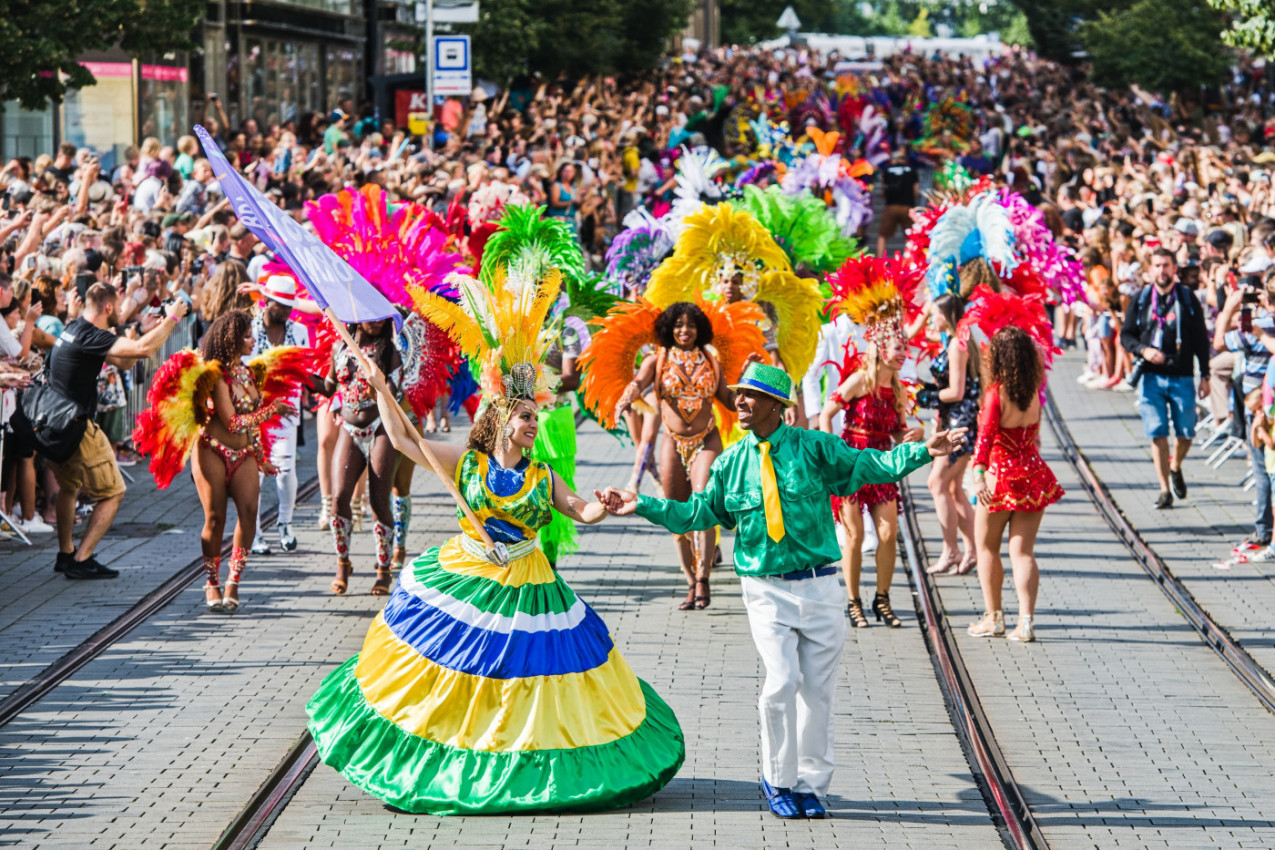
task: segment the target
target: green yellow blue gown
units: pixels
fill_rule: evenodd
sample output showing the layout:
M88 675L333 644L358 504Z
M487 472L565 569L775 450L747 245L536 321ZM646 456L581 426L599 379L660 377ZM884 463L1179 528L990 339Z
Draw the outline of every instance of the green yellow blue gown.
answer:
M461 516L461 533L421 556L404 569L388 604L371 625L360 653L328 676L308 704L309 726L322 759L360 788L401 810L439 814L584 811L617 807L644 799L663 787L677 772L685 756L683 735L674 713L646 682L639 680L616 648L603 621L548 564L534 537L552 517L552 472L546 463L524 460L516 469L506 470L487 455L470 450L457 466L456 484L490 535L510 550L509 566L501 568L483 558L483 546L469 521Z

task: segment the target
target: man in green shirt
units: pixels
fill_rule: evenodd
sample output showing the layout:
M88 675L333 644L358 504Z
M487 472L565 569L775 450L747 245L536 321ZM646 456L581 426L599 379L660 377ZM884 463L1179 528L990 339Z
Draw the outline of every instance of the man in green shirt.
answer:
M965 428L937 433L925 443L905 443L888 452L852 449L837 436L785 426L782 411L793 403L791 380L783 370L753 362L734 387L740 426L750 433L715 460L706 489L683 503L608 488L601 501L615 516L634 513L677 534L720 526L736 530L735 559L753 637L767 672L760 701L762 733L762 786L772 813L780 817L827 817L819 796L827 793L833 771L832 702L846 631L838 572L839 551L830 506L830 495L848 496L864 485L895 482L965 442Z

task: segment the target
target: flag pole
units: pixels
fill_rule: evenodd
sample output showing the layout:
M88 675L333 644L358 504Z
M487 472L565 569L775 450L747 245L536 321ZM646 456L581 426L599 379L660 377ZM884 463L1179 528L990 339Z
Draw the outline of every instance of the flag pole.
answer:
M505 547L492 539L456 486L429 445L398 404L392 404L395 415L418 447L432 469L443 483L485 545L488 559L499 566L507 566L508 555ZM331 307L325 307L323 311L330 323L362 364L369 365L364 354L350 334L344 322L339 319Z

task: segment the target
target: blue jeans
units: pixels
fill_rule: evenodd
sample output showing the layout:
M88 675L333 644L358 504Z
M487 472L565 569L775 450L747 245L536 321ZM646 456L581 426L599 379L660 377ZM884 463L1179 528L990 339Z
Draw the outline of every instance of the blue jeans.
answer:
M1271 539L1273 526L1272 505L1272 475L1267 475L1263 448L1248 444L1253 476L1255 482L1256 506L1255 532L1260 538Z
M1138 385L1137 399L1146 438L1169 438L1171 424L1174 437L1190 440L1194 438L1197 419L1194 378L1190 376L1175 376L1144 373Z

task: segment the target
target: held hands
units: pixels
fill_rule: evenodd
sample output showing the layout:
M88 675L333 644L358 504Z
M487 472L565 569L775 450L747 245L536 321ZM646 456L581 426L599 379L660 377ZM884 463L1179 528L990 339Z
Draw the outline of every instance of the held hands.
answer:
M1157 365L1163 365L1165 361L1165 357L1162 351L1148 346L1142 349L1141 356L1148 362Z
M936 432L925 444L931 457L939 457L948 455L964 446L966 442L967 427Z
M637 505L637 494L633 492L619 489L609 486L605 491L594 491L595 496L609 515L617 516L626 516L634 513Z

